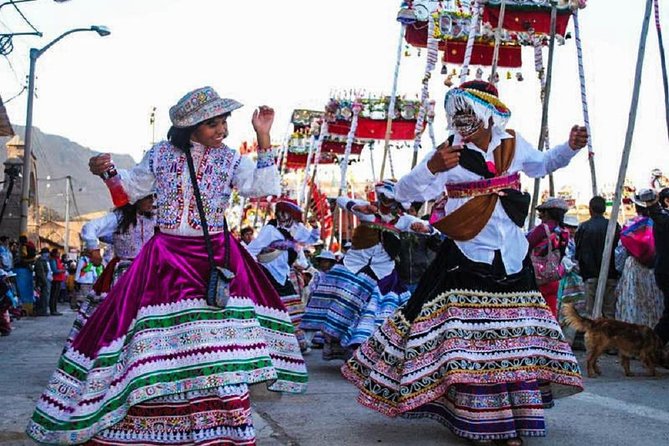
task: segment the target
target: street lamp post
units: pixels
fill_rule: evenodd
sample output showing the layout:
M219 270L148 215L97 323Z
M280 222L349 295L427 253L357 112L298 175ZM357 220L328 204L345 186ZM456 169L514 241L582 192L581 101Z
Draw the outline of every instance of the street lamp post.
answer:
M102 37L107 36L111 33L108 28L104 26L92 26L89 28L76 28L68 31L62 34L40 49L30 48L30 61L28 83L28 94L24 141L25 143L24 149L21 196L21 205L20 234L27 233L28 225L29 201L32 149L32 130L35 68L37 59L53 45L68 35L78 32L93 31Z

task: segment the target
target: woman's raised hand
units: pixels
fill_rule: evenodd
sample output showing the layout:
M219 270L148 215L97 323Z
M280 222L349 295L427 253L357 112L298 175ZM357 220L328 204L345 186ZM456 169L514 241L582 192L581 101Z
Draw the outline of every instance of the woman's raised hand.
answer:
M111 158L111 154L107 153L89 158L89 170L95 175L100 175L108 170L113 166Z

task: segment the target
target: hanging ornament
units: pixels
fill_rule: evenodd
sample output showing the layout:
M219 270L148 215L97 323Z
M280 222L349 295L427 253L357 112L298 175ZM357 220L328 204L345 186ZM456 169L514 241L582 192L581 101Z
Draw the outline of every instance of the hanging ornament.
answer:
M441 70L441 74L443 75L447 75L448 73L448 69L446 64L442 64Z
M456 76L457 74L456 69L454 68L451 73L451 76Z
M507 71L506 75L506 79L509 80L513 79L512 78L512 73L509 71Z
M518 72L517 71L516 76L517 81L518 81L522 82L524 79L523 74L522 76L522 72Z
M421 55L421 48L418 48L417 55L419 58Z
M481 67L477 68L476 75L475 74L476 80L481 80L483 76L483 71Z
M409 45L405 45L404 54L405 57L410 57L411 55L411 53Z
M452 87L453 85L453 79L454 75L453 74L449 74L445 79L444 81L444 85L445 85L448 87Z

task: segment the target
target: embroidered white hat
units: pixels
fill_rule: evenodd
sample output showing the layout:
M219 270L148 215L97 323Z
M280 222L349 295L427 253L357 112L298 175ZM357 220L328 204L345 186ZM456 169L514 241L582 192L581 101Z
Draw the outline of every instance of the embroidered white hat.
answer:
M244 105L233 99L227 98L221 98L218 94L212 87L206 86L192 91L183 96L169 111L169 115L173 126L177 128L185 128L193 126L212 118L231 112L243 106Z

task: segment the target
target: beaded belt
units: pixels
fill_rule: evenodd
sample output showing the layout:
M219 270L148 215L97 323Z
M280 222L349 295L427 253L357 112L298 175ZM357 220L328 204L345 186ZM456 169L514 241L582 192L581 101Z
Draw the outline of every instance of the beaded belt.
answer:
M495 177L488 179L476 181L451 184L446 184L446 193L449 198L468 198L496 193L504 189L513 189L520 190L521 186L519 172L511 175L500 177Z

